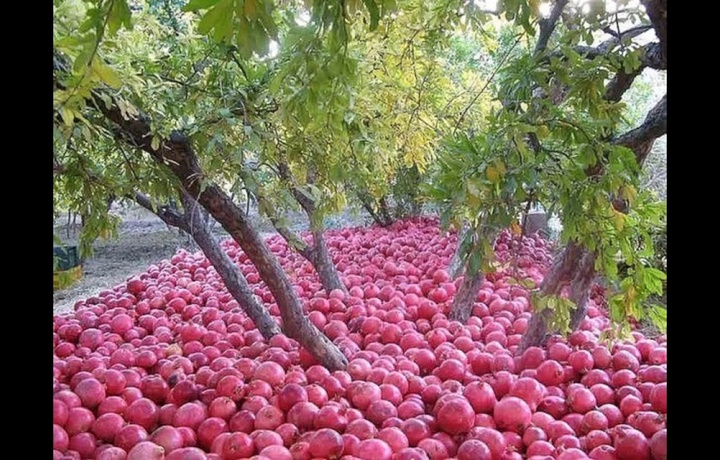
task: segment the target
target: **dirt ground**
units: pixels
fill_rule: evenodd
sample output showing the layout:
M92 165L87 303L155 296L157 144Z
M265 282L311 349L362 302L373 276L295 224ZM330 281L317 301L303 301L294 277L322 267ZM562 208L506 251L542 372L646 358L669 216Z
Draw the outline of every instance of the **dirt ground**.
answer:
M83 278L68 288L55 291L53 297L55 314L71 311L76 301L89 297L123 282L128 278L143 271L151 264L170 257L180 248L191 248L186 236L181 237L176 230L171 230L155 217L138 211L125 217L118 229L118 239L98 240L94 246L94 254L83 263ZM69 238L65 224L55 228L56 234L69 244L76 242L79 226L70 229Z
M170 229L155 216L141 208L123 208L115 211L123 218L118 228L118 238L108 240L98 240L94 245L94 254L85 260L83 267L83 278L68 288L53 292L53 307L55 315L72 311L76 302L113 287L142 272L150 265L171 257L178 249L183 248L193 251L197 249L186 236L180 236L176 229ZM369 223L367 219L353 210L336 217L327 223L329 228L350 225L361 225ZM64 221L55 227L55 234L61 238L65 244L75 244L80 225L68 226ZM271 226L251 212L251 216L257 223L262 235L268 236L273 234ZM305 229L302 216L290 216L291 226L297 230ZM214 230L217 238L224 238L228 235L216 223Z

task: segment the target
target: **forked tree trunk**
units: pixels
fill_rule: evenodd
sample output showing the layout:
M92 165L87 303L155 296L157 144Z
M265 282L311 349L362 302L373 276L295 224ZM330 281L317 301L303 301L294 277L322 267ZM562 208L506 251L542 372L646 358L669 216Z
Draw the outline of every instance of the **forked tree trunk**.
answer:
M470 276L466 273L462 283L455 295L449 317L450 320L454 320L465 324L471 316L478 293L485 277L482 271L477 271L474 275Z
M347 366L347 359L333 343L309 321L289 279L282 269L278 260L272 253L255 228L236 205L215 185L208 185L200 196L200 202L238 243L255 267L275 299L280 310L283 323L282 328L286 335L296 340L304 347L324 366L331 370L341 370ZM199 186L192 187L197 182L190 179L185 184L195 193L199 192Z
M566 246L562 252L556 256L553 265L540 286L539 296L560 296L566 286L570 285L570 299L576 304L576 308L571 315L571 323L580 323L585 315L588 292L595 275L594 264L595 254L589 254L585 248L572 240ZM529 347L544 345L549 337L556 331L551 331L549 326L553 313L549 308L538 313L534 313L529 322L518 349L520 353Z
M213 266L225 285L229 292L253 321L265 339L269 339L281 332L279 326L273 319L266 308L261 305L253 293L249 285L236 266L211 233L199 210L200 206L187 193L183 193L182 201L185 212L184 219L187 225L187 231Z
M594 266L596 254L576 243L571 241L556 259L550 271L541 285L540 294L559 296L565 286L570 284L570 298L577 307L571 314L570 328L575 331L585 317L587 309L586 303L595 274ZM627 147L633 150L638 167L642 168L656 138L666 133L666 96L651 110L642 125L617 138L613 142ZM533 315L518 349L520 353L528 347L544 344L552 333L548 326L552 313L549 309ZM628 204L622 200L616 199L612 203L617 212L628 213ZM599 167L585 173L589 176L600 174L603 168Z
M322 365L332 371L346 369L347 359L331 341L309 321L288 277L250 220L220 187L205 175L189 138L180 131L174 131L156 147L150 142L153 138L150 118L143 113L127 119L117 103L108 105L95 95L96 106L106 118L123 130L125 140L131 143L133 147L144 150L161 166L169 169L179 181L179 185L201 204L238 244L256 268L278 305L283 323L282 328L286 335L296 340Z
M148 197L138 192L130 196L137 203L157 216L168 226L177 228L192 238L215 269L225 285L228 291L246 313L253 321L264 338L268 339L280 333L280 328L267 311L258 301L244 277L204 224L200 212L201 207L187 194L183 192L182 201L184 212L182 213L173 206L154 206Z
M294 177L287 163L280 162L277 166L279 177L283 180L298 204L307 216L313 238L313 246L308 244L298 235L277 218L272 205L264 196L260 187L254 187L253 192L265 214L283 239L287 242L288 246L309 261L319 276L323 288L328 295L332 290L337 289L347 293L347 289L341 280L336 267L329 253L324 235L325 229L322 216L318 211L315 199L304 193L297 185ZM312 183L315 175L309 170L307 179L307 183ZM247 177L247 173L243 172L244 177Z

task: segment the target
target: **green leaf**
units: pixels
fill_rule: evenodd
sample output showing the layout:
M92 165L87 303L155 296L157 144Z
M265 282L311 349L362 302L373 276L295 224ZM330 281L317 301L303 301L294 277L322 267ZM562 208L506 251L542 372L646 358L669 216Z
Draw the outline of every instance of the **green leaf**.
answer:
M650 267L647 267L645 270L646 273L657 279L661 280L665 280L667 279L667 275L665 273L658 269Z
M182 7L182 11L188 12L201 10L206 9L216 4L222 0L190 0L186 5Z
M650 308L648 312L650 318L653 324L665 334L667 327L667 309L660 306L655 305Z
M84 48L82 52L80 52L73 63L73 72L78 74L83 72L85 68L89 63L92 56L92 49L88 48Z
M375 0L362 0L368 10L371 20L369 29L372 31L376 29L379 23L380 14L378 6Z
M109 16L107 20L108 34L113 35L123 26L127 29L132 29L131 17L131 13L126 0L113 0L112 7L109 13Z
M213 28L218 27L224 29L227 27L228 17L230 18L230 25L232 25L232 17L234 13L233 6L233 0L219 0L219 3L212 8L203 16L198 25L198 32L206 36Z
M109 86L114 89L118 89L122 86L122 82L116 72L111 68L103 63L99 59L95 59L92 64L92 71L101 81L105 83Z
M89 34L84 34L80 35L72 36L67 36L57 39L54 43L56 47L64 48L62 47L72 48L80 45L84 45L93 42L93 36Z

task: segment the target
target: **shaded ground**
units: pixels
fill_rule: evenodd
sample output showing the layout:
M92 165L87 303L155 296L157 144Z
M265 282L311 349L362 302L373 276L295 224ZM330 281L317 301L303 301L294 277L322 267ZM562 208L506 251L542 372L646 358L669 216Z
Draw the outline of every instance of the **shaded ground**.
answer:
M187 238L179 236L178 231L170 230L158 220L150 216L138 216L122 223L118 230L118 238L110 240L99 240L95 243L93 256L85 260L83 267L83 279L68 288L53 292L54 313L71 311L76 301L89 297L123 282L128 278L143 271L151 264L170 257L181 247L190 248ZM58 229L64 241L75 242L77 232L72 230L68 239L65 226Z
M79 300L95 295L103 290L111 288L142 272L150 265L169 258L179 249L198 250L187 236L180 236L176 229L170 229L155 216L141 208L126 208L116 210L123 220L118 229L118 238L109 240L98 240L94 246L94 254L84 262L82 279L68 288L55 291L53 295L53 309L56 314L72 311L74 304ZM367 219L351 210L327 221L327 227L333 227L368 224ZM55 234L61 237L65 244L72 244L76 242L79 225L71 226L69 236L67 232L68 226L64 223L55 228ZM262 233L266 236L273 234L272 227L256 215L251 213ZM303 230L305 225L303 217L299 215L288 216L292 229ZM224 238L228 235L217 224L213 230L217 237Z

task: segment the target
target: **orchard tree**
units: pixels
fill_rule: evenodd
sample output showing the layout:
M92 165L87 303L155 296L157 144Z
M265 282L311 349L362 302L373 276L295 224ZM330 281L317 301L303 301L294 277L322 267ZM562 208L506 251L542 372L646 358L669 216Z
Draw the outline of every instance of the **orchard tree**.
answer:
M543 14L522 2L504 2L502 11L534 39L500 72L495 91L501 107L492 114L487 131L477 136L452 136L447 140L435 196L447 203L449 214L459 223L469 221L470 229L460 243L466 253L465 278L454 303L451 317L463 320L469 316L483 273L496 269L491 242L499 229L509 226L532 203L541 203L559 214L564 226L562 236L563 248L539 289L533 295L534 314L520 349L543 343L551 333L575 329L585 315L589 289L598 272L620 289L610 297L610 315L615 324L625 324L628 318L642 319L648 316L660 323L664 322L664 310L657 307L643 308L647 298L661 290L664 273L647 265L653 250L649 231L662 219L663 207L653 196L637 188L641 167L655 140L666 132L666 96L652 108L638 127L619 133L624 109L621 98L644 68L666 69L666 9L663 1L646 1L638 8L620 1L615 11L607 11L602 1L581 6L558 0ZM634 39L654 32L657 40L641 45ZM631 267L622 280L617 273L619 263Z
M268 55L271 39L278 37L279 12L271 2L193 1L186 5L187 10L206 10L199 21L191 13L177 17L177 28L168 28L138 2L133 13L125 0L89 1L56 1L54 57L56 169L77 172L60 180L71 183L70 194L76 205L85 206L98 215L104 214L92 202L109 193L93 195L93 174L86 153L94 153L88 147L99 139L113 139L125 162L115 165L129 181L118 190L126 194L132 189L147 190L160 202L179 197L188 205L188 196L204 207L241 247L276 300L281 314L283 331L307 349L319 362L331 369L342 369L348 362L339 349L308 321L289 280L244 211L230 198L235 170L246 166L244 155L266 140L246 122L276 110L259 88L271 66L263 57ZM345 22L349 13L340 3L315 2L312 12L313 20L307 28L312 40L306 56L315 56L324 45L340 47L346 38ZM76 153L68 164L56 160L60 148ZM98 216L96 235L111 228L112 221ZM294 19L302 7L291 5L282 11ZM310 62L299 55L294 58L302 67ZM377 21L377 4L370 14ZM247 311L251 305L237 299Z
M367 23L376 30L388 5L366 1L367 13L361 5L316 1L310 11L295 3L275 5L271 2L191 1L179 13L174 2L127 3L122 0L94 2L68 0L56 2L54 70L55 98L55 162L57 202L92 216L81 237L84 250L94 238L113 232L115 222L100 203L119 197L131 199L152 210L168 224L190 230L187 203L197 202L235 239L258 270L280 308L284 331L303 345L329 368L342 368L346 359L307 320L289 281L234 197L243 194L256 201L291 247L315 265L325 290L344 289L324 243L323 217L344 206L343 184L368 191L398 170L423 170L431 159L439 120L425 108L451 105L439 97L451 84L435 61L422 59L412 40L405 42L402 26L394 26L402 15L383 25L384 34L367 34ZM207 234L195 232L193 237L216 267L239 303L259 321L253 300L244 296L245 279L228 271ZM282 220L283 211L298 205L309 219L312 243L291 232ZM408 8L416 14L429 12L421 1ZM393 51L397 42L405 45L402 55ZM398 78L411 68L413 79ZM272 50L273 43L280 49L277 57ZM374 193L382 203L383 193Z

